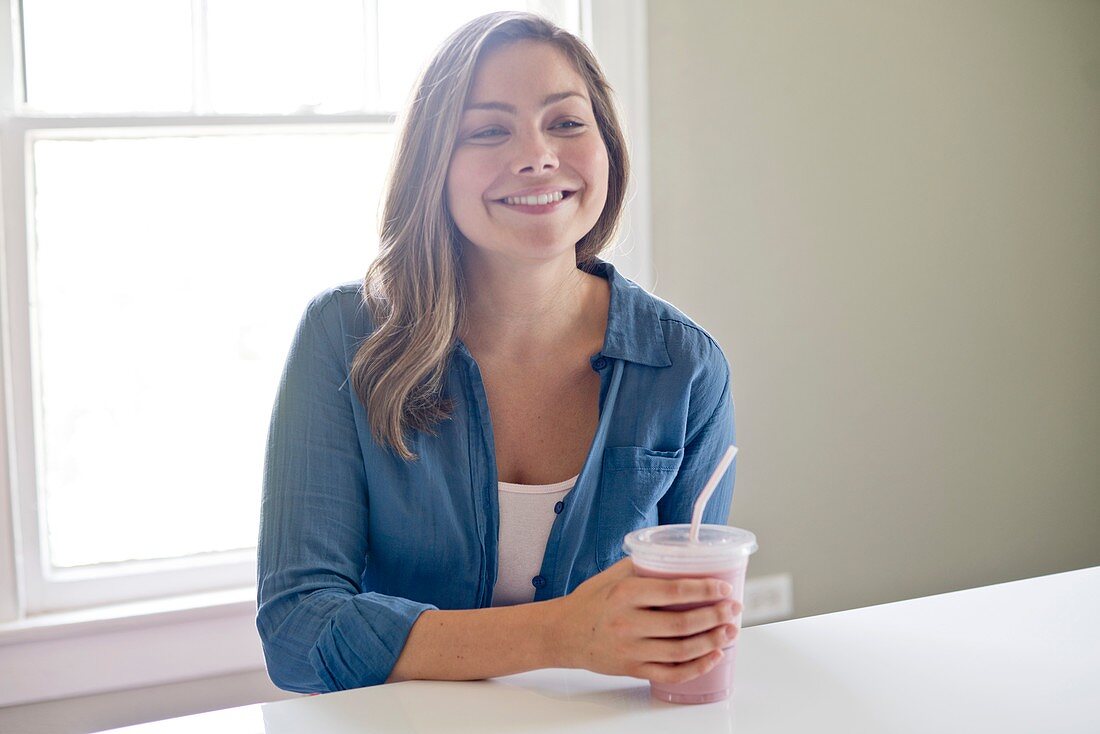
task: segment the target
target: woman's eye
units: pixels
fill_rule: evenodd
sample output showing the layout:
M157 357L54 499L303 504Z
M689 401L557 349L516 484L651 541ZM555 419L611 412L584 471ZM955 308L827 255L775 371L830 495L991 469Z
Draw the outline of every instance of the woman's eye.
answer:
M584 123L578 121L572 120L566 120L559 123L554 127L565 129L579 129L585 127Z
M491 128L477 132L469 137L472 139L490 139L501 135L505 135L507 132L500 128Z

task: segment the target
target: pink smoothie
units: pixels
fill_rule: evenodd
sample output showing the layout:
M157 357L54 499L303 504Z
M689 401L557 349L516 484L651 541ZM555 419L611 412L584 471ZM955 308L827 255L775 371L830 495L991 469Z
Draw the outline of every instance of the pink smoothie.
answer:
M637 576L672 579L685 578L713 578L729 582L733 588L731 598L739 602L743 600L745 578L749 557L758 548L755 535L750 531L723 525L702 524L697 540L690 539L689 524L650 527L629 533L624 539L623 549L631 556ZM651 681L651 695L666 702L692 704L720 701L729 696L732 689L736 641L724 649L724 657L713 669L692 680L678 684L664 684ZM669 610L686 610L706 604L666 606ZM739 613L733 621L739 627L742 619Z
M654 697L667 702L689 704L709 703L722 700L728 697L732 689L736 648L736 640L723 650L725 656L711 670L699 677L679 684L667 684L651 682L651 693ZM634 567L636 575L645 577L666 578L713 578L725 581L733 586L732 598L740 602L743 598L746 564L717 571L699 573L671 572L647 568L635 558ZM664 607L671 610L685 610L707 605L701 603ZM738 614L733 623L740 627L742 615Z

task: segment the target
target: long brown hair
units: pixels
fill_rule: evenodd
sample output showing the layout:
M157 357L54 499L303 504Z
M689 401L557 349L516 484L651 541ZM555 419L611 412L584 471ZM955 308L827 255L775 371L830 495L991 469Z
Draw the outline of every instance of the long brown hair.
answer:
M389 176L381 222L379 254L366 273L364 295L376 327L355 354L351 368L351 383L366 409L374 439L410 461L416 459L404 440L409 429L433 432L436 425L450 416L453 406L442 393L448 361L464 322L465 283L461 271L461 236L446 205L445 184L465 101L480 59L491 50L519 40L535 40L553 45L570 60L584 81L610 162L606 206L592 229L575 244L578 264L589 264L612 240L620 222L629 172L627 146L617 115L611 89L592 52L580 39L536 14L498 11L470 21L449 36L421 75L404 118Z

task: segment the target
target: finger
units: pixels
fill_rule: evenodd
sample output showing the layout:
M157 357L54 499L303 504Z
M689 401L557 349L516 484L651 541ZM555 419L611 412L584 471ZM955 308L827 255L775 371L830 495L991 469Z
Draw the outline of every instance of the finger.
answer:
M694 660L684 663L648 663L639 667L639 676L654 682L668 684L685 682L701 676L716 666L723 658L723 651L715 651Z
M730 645L737 635L737 628L731 624L722 626L697 635L676 639L650 639L643 641L639 648L644 660L648 662L671 663L681 663L693 660Z
M633 591L636 605L643 607L657 607L684 604L698 604L720 601L729 597L732 592L730 585L717 579L660 579L644 577L635 577Z
M735 621L740 606L737 602L730 600L685 611L639 610L637 614L635 629L640 636L654 638L677 638L695 635Z

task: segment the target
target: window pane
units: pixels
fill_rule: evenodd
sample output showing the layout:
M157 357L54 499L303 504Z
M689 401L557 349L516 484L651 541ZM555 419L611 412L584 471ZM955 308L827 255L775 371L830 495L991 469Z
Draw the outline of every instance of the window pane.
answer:
M207 0L208 55L211 103L216 112L296 112L304 108L314 112L330 113L360 110L366 105L365 27L362 0L326 0L322 3L302 0Z
M192 46L190 0L30 0L22 4L23 13L28 103L35 108L52 112L90 112L103 113L187 111L192 107Z
M269 134L98 140L39 140L33 147L36 188L35 309L37 320L44 480L50 557L56 567L168 557L254 546L256 538L265 436L278 380L295 327L309 298L330 285L362 277L375 250L378 200L393 144L390 133Z
M379 69L382 110L396 111L404 108L414 83L440 44L462 24L482 14L500 10L527 10L529 4L524 0L463 0L459 2L452 0L378 0Z

